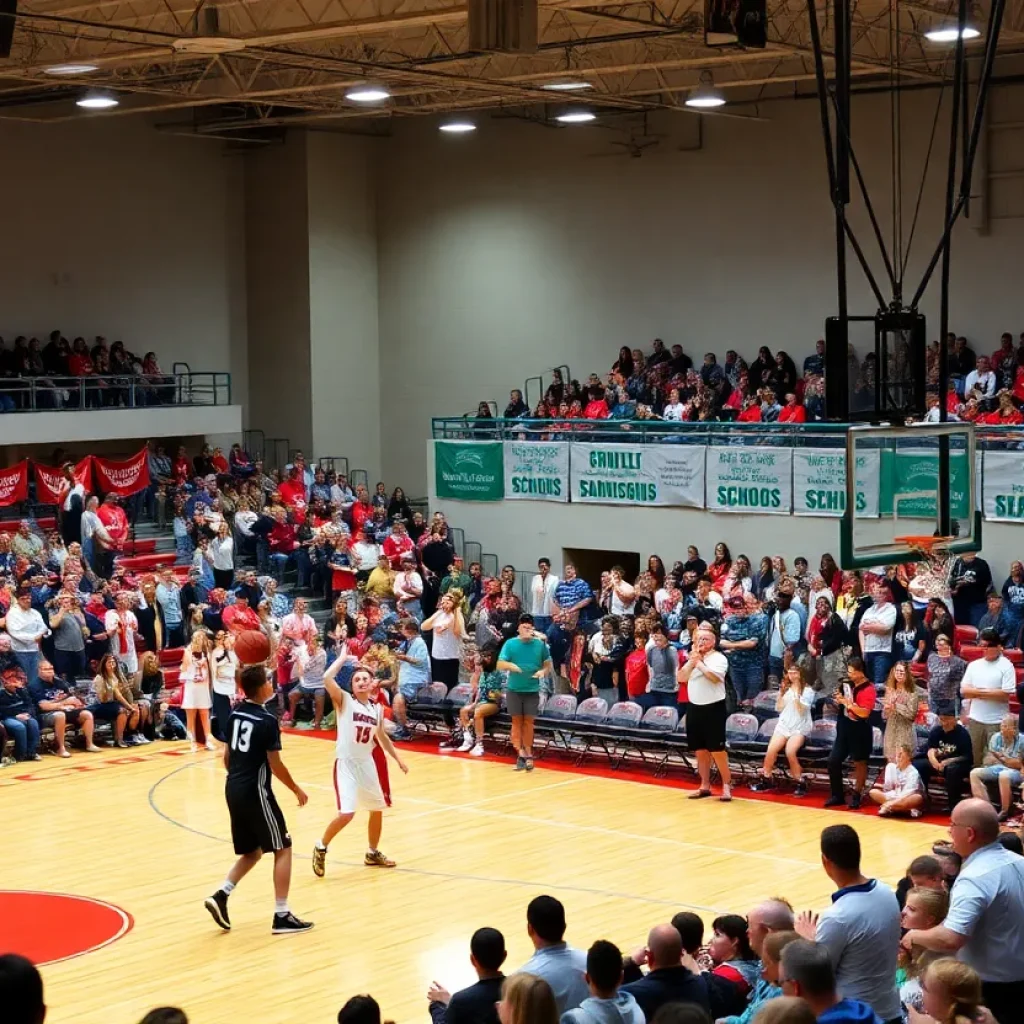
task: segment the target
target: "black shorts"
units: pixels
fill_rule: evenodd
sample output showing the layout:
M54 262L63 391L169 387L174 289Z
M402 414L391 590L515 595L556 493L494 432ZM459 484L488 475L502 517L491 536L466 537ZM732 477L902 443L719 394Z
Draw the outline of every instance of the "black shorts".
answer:
M230 815L232 838L236 855L245 855L259 850L267 853L291 847L292 841L283 815L272 792L260 786L238 790L229 788L225 790Z
M833 753L833 757L842 752L844 760L847 756L854 762L868 762L873 752L873 728L867 719L852 721L844 715L837 720L837 737Z
M689 704L686 717L687 746L690 751L705 750L711 752L719 752L725 749L727 711L726 703L723 699L707 705Z

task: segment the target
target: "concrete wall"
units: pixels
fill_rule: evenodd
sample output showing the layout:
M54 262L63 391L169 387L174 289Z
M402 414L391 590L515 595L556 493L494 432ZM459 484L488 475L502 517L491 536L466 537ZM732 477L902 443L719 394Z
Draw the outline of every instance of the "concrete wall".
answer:
M226 156L221 146L159 134L145 119L116 117L48 126L2 122L0 132L5 196L0 264L0 334L9 342L19 334L44 338L54 328L69 337L103 335L140 354L154 349L167 371L176 360L187 361L194 370L235 370L235 401L246 398L245 363L240 357L245 330L244 279L237 272L243 245L242 222L237 204L240 159Z
M607 372L621 344L648 348L654 336L682 344L692 356L733 347L750 358L762 343L800 357L809 352L836 308L834 236L816 102L786 102L760 107L764 122L707 117L702 148L696 149L695 118L683 114L649 119L649 132L659 143L634 160L601 128L549 130L509 120L481 122L473 136L447 139L421 119L397 124L394 137L382 144L379 195L381 361L409 383L381 417L384 478L419 493L426 483L418 440L429 434L430 416L473 411L482 398L507 403L508 390L562 362L578 377ZM993 220L986 234L965 223L955 234L952 296L953 326L988 352L997 346L1000 332L1024 330L1017 293L1008 276L1024 249L1024 220ZM870 95L854 101L854 142L887 235L890 219L888 98ZM924 91L903 97L905 232L909 231L938 93ZM906 275L911 294L939 234L946 130L943 115ZM850 254L850 311L872 315L876 305ZM1024 91L1004 89L993 99L993 113L1008 117L1024 103ZM851 215L878 274L883 270L860 204ZM933 336L937 331L937 278L923 303ZM986 143L991 150L1007 144L1005 132ZM985 192L985 175L978 174L974 192Z
M318 456L344 455L352 468L365 468L374 480L380 469L381 368L378 341L378 273L376 215L376 181L371 140L311 132L306 136L307 156L310 367L311 379L312 447ZM391 380L391 388L403 388L407 382ZM390 391L384 409L390 405Z
M250 409L246 424L263 430L267 438L288 437L292 447L312 451L312 417L310 397L310 296L305 137L300 133L292 133L283 147L272 146L247 154L245 166L245 218L248 362L250 385Z

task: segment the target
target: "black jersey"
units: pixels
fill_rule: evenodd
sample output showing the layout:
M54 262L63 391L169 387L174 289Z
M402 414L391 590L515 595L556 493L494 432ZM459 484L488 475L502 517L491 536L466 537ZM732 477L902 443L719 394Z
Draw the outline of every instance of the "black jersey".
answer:
M229 715L226 732L229 751L227 786L232 789L239 790L260 786L269 789L270 773L267 754L281 749L280 727L276 717L261 705L245 700Z

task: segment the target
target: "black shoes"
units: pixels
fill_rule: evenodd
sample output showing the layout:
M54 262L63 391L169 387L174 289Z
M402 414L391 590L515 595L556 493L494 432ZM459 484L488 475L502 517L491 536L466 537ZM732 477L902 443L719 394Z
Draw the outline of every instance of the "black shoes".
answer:
M272 934L290 934L308 931L313 927L313 923L300 920L290 911L283 914L275 914L273 919Z
M228 900L228 894L221 890L219 890L205 900L204 905L219 927L226 931L232 930L227 908Z

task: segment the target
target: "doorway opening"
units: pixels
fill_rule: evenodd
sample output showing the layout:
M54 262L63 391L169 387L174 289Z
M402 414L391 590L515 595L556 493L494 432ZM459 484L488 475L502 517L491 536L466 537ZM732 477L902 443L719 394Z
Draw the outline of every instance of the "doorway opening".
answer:
M579 577L583 579L596 591L600 591L601 573L609 570L614 566L620 566L623 570L623 578L629 581L635 580L640 571L640 553L615 550L563 548L563 563L568 562L575 566Z

